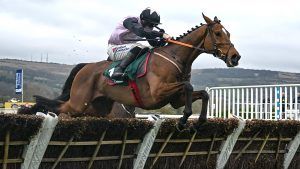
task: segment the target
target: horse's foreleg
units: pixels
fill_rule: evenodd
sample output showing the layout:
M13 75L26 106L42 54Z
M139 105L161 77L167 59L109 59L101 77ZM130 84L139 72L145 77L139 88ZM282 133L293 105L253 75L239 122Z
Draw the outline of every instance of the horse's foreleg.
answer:
M181 117L179 121L178 127L181 131L183 129L186 123L188 118L192 115L192 100L193 86L189 83L191 82L184 82L185 101L185 107L183 111L184 114L183 117Z
M196 100L200 99L202 100L202 104L199 119L198 118L200 124L206 121L207 119L207 112L209 97L208 93L204 90L199 90L201 91L196 91L192 92L192 102L196 101ZM186 99L185 95L181 95L181 96L175 99L171 102L171 106L176 109L182 106L184 106L187 98Z
M209 94L204 90L199 90L201 91L197 91L193 93L193 97L196 99L202 99L202 103L200 115L198 119L198 123L202 123L206 121L207 119L207 111L209 98Z

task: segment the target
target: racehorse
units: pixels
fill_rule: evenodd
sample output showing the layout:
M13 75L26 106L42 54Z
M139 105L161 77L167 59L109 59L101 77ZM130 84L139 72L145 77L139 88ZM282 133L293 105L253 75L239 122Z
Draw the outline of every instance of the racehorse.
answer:
M197 26L187 33L174 40L168 40L169 44L163 47L155 48L152 52L148 63L147 74L134 82L136 85L134 89L127 86L117 85L113 86L108 83L108 79L103 73L108 68L111 63L110 61L104 61L88 64L79 71L74 80L71 88L70 99L65 102L58 102L40 97L36 95L37 103L42 103L60 113L61 114L76 114L96 110L104 116L108 115L114 102L117 102L145 109L157 109L162 107L169 103L176 109L184 105L183 116L179 119L178 128L184 128L188 118L192 113L192 104L195 100L202 99L202 107L198 121L200 123L206 121L207 107L209 96L207 92L203 90L197 91L193 91L193 87L190 83L191 67L193 62L200 54L205 53L211 54L216 57L224 61L228 67L232 67L237 66L241 57L230 40L230 34L223 26L217 16L213 20L202 14L206 24L201 24L201 26Z

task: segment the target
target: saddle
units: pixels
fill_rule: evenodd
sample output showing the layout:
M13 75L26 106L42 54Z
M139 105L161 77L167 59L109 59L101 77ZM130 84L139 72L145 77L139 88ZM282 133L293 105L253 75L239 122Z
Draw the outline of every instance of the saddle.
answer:
M140 78L146 75L147 71L147 67L151 52L152 51L145 51L131 63L128 65L124 72L127 75L124 81L117 80L110 77L110 73L115 67L119 65L121 61L115 61L110 64L108 68L104 71L104 75L107 79L109 85L119 85L128 86L128 82L130 81L134 81L138 78Z

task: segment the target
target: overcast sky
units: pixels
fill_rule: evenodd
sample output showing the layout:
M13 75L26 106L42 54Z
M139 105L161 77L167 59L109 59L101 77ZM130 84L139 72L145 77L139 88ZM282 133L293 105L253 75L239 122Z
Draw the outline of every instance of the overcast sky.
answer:
M159 12L161 16L162 27L169 34L175 37L180 35L196 25L204 22L201 13L211 18L218 16L224 26L231 34L231 39L237 49L242 56L239 67L242 68L276 70L292 72L300 72L300 1L294 0L253 0L249 1L235 0L187 0L181 1L170 0L125 0L119 1L97 0L0 0L0 58L13 58L26 60L41 61L41 56L45 62L48 53L48 61L57 63L74 64L82 62L96 62L107 58L106 49L108 39L113 29L125 16L134 15L138 16L144 8L151 7ZM192 68L222 68L226 67L224 63L210 55L199 55Z

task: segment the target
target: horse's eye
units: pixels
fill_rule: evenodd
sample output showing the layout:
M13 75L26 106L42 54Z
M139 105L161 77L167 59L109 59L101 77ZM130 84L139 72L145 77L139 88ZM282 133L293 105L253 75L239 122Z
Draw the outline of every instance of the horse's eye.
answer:
M216 32L215 35L219 37L221 36L221 32Z

